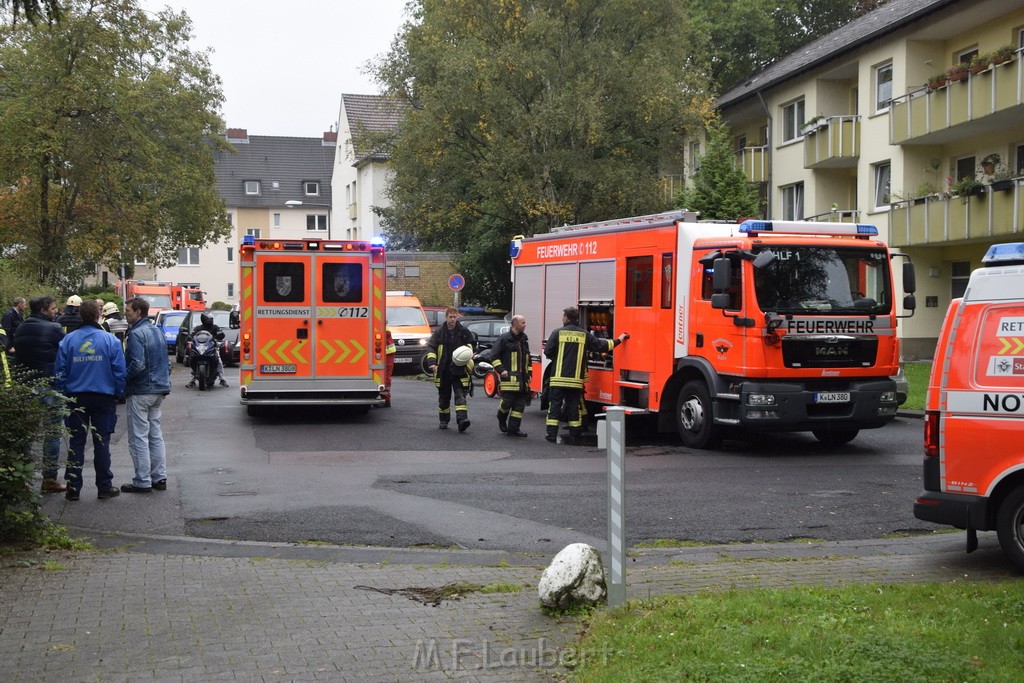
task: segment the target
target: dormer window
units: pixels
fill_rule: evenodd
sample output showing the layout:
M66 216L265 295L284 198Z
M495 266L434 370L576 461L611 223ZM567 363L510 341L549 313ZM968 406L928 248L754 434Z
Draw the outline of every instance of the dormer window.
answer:
M303 184L304 192L305 196L319 196L319 192L320 184L318 181L304 181Z
M260 182L257 180L245 180L244 183L244 191L247 196L256 196L260 195Z

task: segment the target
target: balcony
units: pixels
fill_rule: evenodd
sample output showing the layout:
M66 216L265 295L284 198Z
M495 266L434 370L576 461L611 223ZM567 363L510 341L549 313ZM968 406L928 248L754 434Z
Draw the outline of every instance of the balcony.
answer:
M974 196L933 196L892 204L890 210L890 242L893 246L904 247L942 244L948 242L974 239L1011 237L1020 240L1024 224L1024 179L1019 178L1009 182L1008 190L994 191L990 185L981 194Z
M964 135L1018 123L1024 113L1024 61L1019 56L1003 64L991 66L977 74L968 73L965 79L948 83L935 89L921 88L893 100L890 110L890 144L944 144Z
M827 212L803 218L804 221L844 223L859 223L860 212L856 210L833 209Z
M766 146L746 147L740 149L737 153L738 162L744 173L748 181L758 183L767 182L769 177L769 168L768 147Z
M855 167L860 153L860 117L856 115L850 116L831 116L823 119L821 124L809 126L804 133L804 167L812 169L842 168Z

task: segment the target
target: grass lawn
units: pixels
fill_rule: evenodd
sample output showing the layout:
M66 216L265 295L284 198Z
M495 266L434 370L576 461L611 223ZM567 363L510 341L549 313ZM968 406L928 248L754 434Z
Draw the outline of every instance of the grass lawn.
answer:
M995 582L776 589L713 592L628 603L624 608L594 612L576 652L577 667L570 678L574 681L822 681L1018 681L1024 670L1024 581Z
M932 363L928 362L904 363L904 369L908 382L908 399L900 408L914 410L923 410L925 405L925 399Z

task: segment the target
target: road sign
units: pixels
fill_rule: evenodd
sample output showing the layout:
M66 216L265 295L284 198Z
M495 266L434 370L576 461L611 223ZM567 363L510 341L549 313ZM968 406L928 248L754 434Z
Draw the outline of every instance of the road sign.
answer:
M452 290L457 292L463 289L465 285L465 278L460 274L456 273L456 274L451 275L448 282L449 286Z

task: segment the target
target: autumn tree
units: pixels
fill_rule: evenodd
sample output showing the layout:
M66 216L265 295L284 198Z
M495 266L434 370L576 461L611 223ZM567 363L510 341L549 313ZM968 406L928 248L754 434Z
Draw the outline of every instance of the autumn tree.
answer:
M694 166L694 171L687 185L680 194L677 203L679 207L700 212L701 219L732 220L760 216L760 200L757 187L746 179L744 172L736 163L736 157L731 145L731 134L727 125L715 121L709 128L709 139L703 155L699 155Z
M71 0L62 6L60 20L46 24L21 22L0 30L0 247L6 255L17 254L14 263L41 283L72 286L98 262L113 270L121 261L143 260L166 266L176 261L177 248L219 239L229 231L223 202L217 193L214 172L214 149L224 128L217 113L222 100L219 78L211 71L207 54L188 49L192 26L186 15L166 11L155 16L142 11L134 0Z
M461 252L458 268L467 276L466 299L486 304L510 304L508 245L510 237L545 232L553 226L650 213L671 207L659 175L661 164L680 148L678 136L707 109L703 74L688 56L688 27L679 2L670 0L420 0L412 3L413 13L375 73L388 92L409 108L390 151L394 175L390 190L391 208L383 213L391 240L417 244L419 248Z
M36 23L39 19L44 18L52 22L60 19L60 0L0 0L0 21L13 25L23 18L31 23Z

